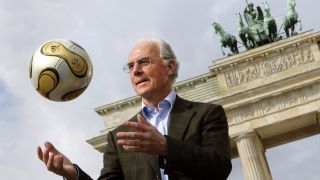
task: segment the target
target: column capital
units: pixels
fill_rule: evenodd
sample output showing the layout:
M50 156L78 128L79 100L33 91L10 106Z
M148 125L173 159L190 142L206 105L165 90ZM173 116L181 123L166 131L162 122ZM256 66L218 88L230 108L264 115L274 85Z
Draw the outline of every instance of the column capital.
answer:
M238 135L239 136L234 137L234 140L237 141L244 138L253 137L259 137L257 133L253 130L252 130L245 132Z

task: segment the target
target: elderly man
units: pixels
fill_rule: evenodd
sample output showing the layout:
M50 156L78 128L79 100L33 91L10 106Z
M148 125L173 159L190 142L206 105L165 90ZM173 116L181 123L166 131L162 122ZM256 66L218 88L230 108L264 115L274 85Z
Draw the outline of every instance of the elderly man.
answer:
M176 57L170 45L162 40L154 39L147 39L137 43L130 53L128 63L124 68L130 75L130 80L135 91L142 99L141 111L123 124L108 134L108 144L104 153L104 166L101 172L99 179L103 180L110 179L143 180L151 180L156 179L169 180L183 180L226 179L231 171L230 148L228 133L228 126L225 114L223 108L218 105L194 102L187 101L179 97L172 89L173 82L177 76L178 68ZM38 156L46 165L49 170L69 180L87 180L92 179L76 165L74 165L50 143L46 141L44 152L38 146Z

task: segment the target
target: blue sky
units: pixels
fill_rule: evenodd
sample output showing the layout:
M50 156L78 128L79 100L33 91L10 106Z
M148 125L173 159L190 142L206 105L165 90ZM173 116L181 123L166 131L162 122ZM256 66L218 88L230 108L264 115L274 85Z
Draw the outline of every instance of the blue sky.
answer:
M178 82L207 72L213 60L222 58L218 40L210 25L214 21L219 22L227 32L236 34L236 12L243 12L245 1L233 0L228 1L220 0L213 1L209 0L193 1L189 0L165 0L157 1L141 0L137 1L65 0L46 1L42 0L0 0L0 47L1 51L0 66L0 169L1 179L7 180L24 179L41 179L52 180L60 178L48 172L42 163L36 157L36 147L46 140L50 140L74 162L78 164L92 176L97 177L102 166L102 156L85 141L98 135L104 126L102 118L94 112L94 108L135 95L130 85L128 75L122 71L122 66L127 60L128 53L133 44L140 39L150 37L159 37L169 42L175 51L181 66ZM67 102L52 102L39 95L34 89L28 76L28 69L31 57L34 51L44 42L55 38L63 38L73 40L86 49L92 60L94 71L93 78L87 90L75 100ZM320 163L318 152L320 152L320 137L318 135L306 139L270 149L266 153L274 179L320 179L320 173L316 170ZM320 5L320 1L308 0L297 0L297 8L303 24L303 32L312 29L319 31L320 25L316 14ZM286 10L286 0L269 0L272 15L276 17L279 27ZM234 166L230 179L244 179L239 158L233 161ZM249 1L261 6L262 1Z

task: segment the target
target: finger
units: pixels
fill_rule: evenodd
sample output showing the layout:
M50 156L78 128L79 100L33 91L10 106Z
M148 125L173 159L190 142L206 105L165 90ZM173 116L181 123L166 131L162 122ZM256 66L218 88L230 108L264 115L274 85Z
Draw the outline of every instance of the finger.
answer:
M52 153L49 157L46 166L47 164L47 168L49 171L53 171L53 166L54 168L53 164L53 160L55 155L53 154Z
M43 161L43 154L42 150L40 146L38 146L37 149L38 158L42 161Z
M117 143L124 146L142 146L143 145L143 141L137 140L118 140Z
M148 126L151 125L141 114L138 114L137 117L138 122L140 123Z
M136 129L138 131L140 131L145 132L147 128L147 126L141 123L127 121L124 123L124 127L125 125L126 127Z
M141 152L144 150L139 146L123 146L123 147L126 151L137 152Z
M47 164L49 157L49 151L46 147L43 152L43 161L46 165Z
M124 139L139 140L143 140L144 138L144 137L143 133L139 132L118 132L117 134L117 138L120 139Z
M60 153L53 145L53 144L48 141L45 142L45 146L49 151L50 152L56 154L60 154Z

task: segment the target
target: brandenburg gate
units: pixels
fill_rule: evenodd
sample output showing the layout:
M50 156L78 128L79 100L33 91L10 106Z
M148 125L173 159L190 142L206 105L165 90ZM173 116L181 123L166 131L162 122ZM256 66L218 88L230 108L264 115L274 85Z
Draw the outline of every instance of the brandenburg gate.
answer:
M320 133L320 124L319 120L320 108L320 32L309 31L231 56L213 61L207 72L201 75L175 84L174 89L179 96L192 101L221 104L225 109L228 119L230 140L232 148L232 158L240 157L245 178L249 180L271 180L272 176L265 153L267 149ZM107 132L113 129L139 111L141 107L141 99L137 95L126 99L99 107L94 110L103 118L105 126L99 135L87 141L98 151L103 152L106 145Z

